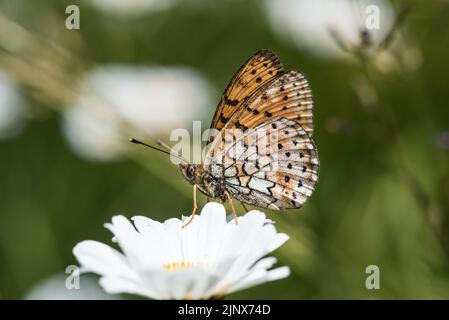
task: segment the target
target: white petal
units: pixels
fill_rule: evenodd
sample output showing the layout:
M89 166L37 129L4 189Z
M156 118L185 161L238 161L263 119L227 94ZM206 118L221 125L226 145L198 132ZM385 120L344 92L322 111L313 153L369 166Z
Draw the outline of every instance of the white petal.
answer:
M132 279L136 279L136 275L127 262L125 257L118 251L100 242L90 240L86 240L77 244L72 251L84 270L102 275L110 275L123 276Z
M157 221L156 221L144 216L135 216L130 219L133 221L136 228L141 234L150 234L154 232L162 232L163 230L163 224Z
M215 270L205 267L195 267L187 270L179 270L167 273L165 277L165 284L168 289L168 294L171 299L206 299L210 298L211 294L214 293L212 289L216 286L220 278L220 272L215 272Z
M261 221L265 222L270 219L266 219L266 217L265 213L262 212L257 210L252 210L248 212L243 216L239 217L238 222L240 223L238 224L247 223L258 223Z
M251 270L265 269L266 270L272 267L277 261L278 260L274 257L268 257L264 258L255 263Z
M100 284L107 293L112 294L126 293L139 295L154 299L159 298L149 289L139 285L135 282L127 279L111 276L105 276L100 279Z
M201 213L198 229L197 247L196 251L197 255L196 259L207 261L211 263L215 261L216 257L220 252L221 242L224 240L222 236L226 222L226 212L223 205L216 203L207 203Z
M191 268L193 269L183 270L171 272L167 278L166 284L169 289L169 294L171 299L195 299L206 298L204 295L206 290L217 282L219 278L218 276L210 273L208 269L202 268ZM201 283L201 288L197 285Z
M142 262L141 268L151 268L160 267L170 259L170 258L166 249L165 238L165 230L163 224L157 221L141 216L136 216L132 218L132 219L136 228L142 236L142 240L144 248L144 251L140 253L142 255L141 264Z
M127 250L133 250L134 241L138 236L137 231L128 219L121 215L112 217L112 223L107 223L103 226L108 229L113 233L116 240L118 242L125 254Z
M222 251L223 256L227 256L239 254L248 247L248 239L252 239L260 230L264 223L265 216L262 212L254 211L250 211L244 216L239 218L238 226L232 225L232 223L229 224L229 227L233 227L234 231L232 236L226 244Z
M285 278L290 275L290 269L286 266L267 271L260 269L252 273L247 277L243 279L234 286L229 289L228 293L230 293L245 289L251 287L256 286L260 284L277 280Z
M145 265L145 261L141 260L145 257L140 253L145 252L145 247L141 235L137 231L132 224L126 217L121 215L112 217L112 224L105 224L105 227L111 231L114 235L124 254L127 256L128 260L133 266L138 267L142 265Z
M225 207L221 204L216 202L208 202L203 208L201 214L205 214L226 215L225 211Z
M213 293L213 289L216 285L220 279L219 275L209 273L207 277L205 276L198 277L194 283L193 284L188 293L191 298L194 299L205 299L210 298L211 293Z
M251 266L254 262L258 260L262 257L270 253L277 248L286 241L288 240L288 236L284 234L277 233L273 225L264 225L262 229L255 236L252 240L249 240L248 247L245 249L248 251L242 251L240 261L239 267L242 271Z
M264 272L277 262L277 259L273 257L267 257L256 262L252 267L251 270L244 269L242 270L238 270L234 272L227 270L223 270L222 274L228 276L223 277L212 290L213 292L211 295L218 292L226 293L229 289L236 285L244 279L251 276L251 274L256 274L259 272ZM231 267L235 267L235 264L230 266Z
M178 219L173 218L165 221L163 225L165 230L163 239L161 239L161 243L165 244L165 246L167 261L165 262L180 262L184 260L182 248L182 238L181 234L182 228L182 222Z
M269 252L275 251L277 249L281 246L288 240L289 240L289 236L287 234L281 233L277 233L275 237L273 239L271 243L267 246L266 250Z
M200 260L200 244L198 236L199 236L200 224L201 218L203 217L199 216L194 218L192 222L185 228L183 228L181 233L182 239L183 253L183 257L185 261L189 261L191 262ZM187 219L183 221L184 225L191 218L187 217Z
M238 256L234 264L227 274L224 275L219 285L225 285L239 280L256 261L268 253L267 246L274 241L276 234L276 230L272 224L264 224L265 216L263 213L256 211L251 211L242 218L245 218L244 223L240 223L233 236L230 240L228 251L233 250ZM232 253L228 252L229 256Z

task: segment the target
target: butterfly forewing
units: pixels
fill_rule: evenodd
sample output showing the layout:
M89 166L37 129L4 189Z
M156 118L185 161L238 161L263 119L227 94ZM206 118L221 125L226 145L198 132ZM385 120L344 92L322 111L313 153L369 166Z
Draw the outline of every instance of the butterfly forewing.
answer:
M245 101L251 97L260 87L268 83L277 77L283 74L284 70L282 65L276 55L270 51L266 50L261 50L252 56L239 70L234 76L225 90L221 99L218 105L212 121L211 128L221 130L236 111L238 111Z
M311 91L308 83L303 74L296 71L289 71L270 82L260 88L244 103L239 111L235 113L226 126L229 128L233 126L244 129L249 128L254 128L263 123L272 119L281 117L293 120L301 125L311 137L313 133L313 117L312 113L313 103Z

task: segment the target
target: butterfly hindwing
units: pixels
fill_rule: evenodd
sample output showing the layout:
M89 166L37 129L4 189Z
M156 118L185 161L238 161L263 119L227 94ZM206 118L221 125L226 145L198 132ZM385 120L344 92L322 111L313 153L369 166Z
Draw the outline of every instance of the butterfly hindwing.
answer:
M293 208L299 208L307 199L313 191L318 178L319 163L315 145L313 141L302 126L298 122L284 118L276 118L268 121L251 130L247 131L231 141L224 139L224 146L206 166L217 178L222 176L225 187L234 198L248 204L277 210Z
M227 122L232 116L243 104L249 98L262 86L268 83L283 73L284 69L278 58L273 52L266 50L260 50L255 54L238 70L225 90L221 99L218 105L212 121L211 127L218 130L222 129Z

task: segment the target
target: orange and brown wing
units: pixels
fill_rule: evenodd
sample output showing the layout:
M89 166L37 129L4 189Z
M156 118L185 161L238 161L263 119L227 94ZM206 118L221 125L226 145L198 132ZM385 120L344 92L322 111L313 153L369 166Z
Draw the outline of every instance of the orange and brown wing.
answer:
M313 116L312 112L313 106L312 94L308 82L302 73L295 71L289 71L266 84L262 87L248 99L244 103L240 109L232 117L226 125L226 129L238 128L244 131L258 126L275 118L284 118L298 122L301 126L311 138L313 134Z
M284 69L277 56L272 52L268 50L261 50L256 53L238 70L225 90L221 99L218 105L212 121L211 128L221 130L237 110L261 87L272 81L274 79L284 73Z

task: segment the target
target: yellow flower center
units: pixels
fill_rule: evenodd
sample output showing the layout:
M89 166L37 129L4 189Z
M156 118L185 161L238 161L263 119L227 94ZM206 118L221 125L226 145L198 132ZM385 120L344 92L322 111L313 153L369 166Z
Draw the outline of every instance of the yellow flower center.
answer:
M173 262L165 264L163 264L164 269L167 271L171 271L180 270L189 269L192 267L192 263L188 261L183 261L179 262Z

